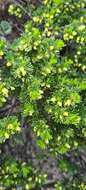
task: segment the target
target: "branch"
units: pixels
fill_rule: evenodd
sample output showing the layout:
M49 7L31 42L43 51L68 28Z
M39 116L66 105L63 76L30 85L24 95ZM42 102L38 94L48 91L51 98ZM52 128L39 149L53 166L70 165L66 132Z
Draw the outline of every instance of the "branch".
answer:
M30 16L28 11L18 2L14 0L12 0L12 2L21 8L24 12L26 14L29 16Z
M44 187L48 187L53 186L57 183L58 179L52 179L54 180L49 180L44 183L43 186Z
M13 114L19 112L19 108L20 108L19 104L14 96L11 101L11 104L7 105L4 107L0 109L0 118L4 117L5 116Z

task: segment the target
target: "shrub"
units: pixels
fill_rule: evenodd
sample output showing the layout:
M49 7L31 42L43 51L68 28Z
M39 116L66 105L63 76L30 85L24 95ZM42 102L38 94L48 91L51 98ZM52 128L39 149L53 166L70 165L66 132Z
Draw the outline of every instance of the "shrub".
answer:
M86 34L85 1L83 0L68 1L58 0L44 0L38 8L33 6L29 21L26 24L25 22L24 31L19 38L14 40L12 44L2 39L0 41L0 57L1 55L0 68L1 77L0 84L1 91L0 94L0 104L2 109L8 104L11 99L15 98L15 105L17 101L19 105L18 105L14 113L12 109L8 115L8 111L6 118L1 118L0 143L11 136L10 135L19 130L19 121L21 126L22 117L24 121L23 125L25 125L25 122L30 126L37 137L37 143L40 148L44 149L48 148L49 152L53 153L55 155L59 154L63 155L68 152L75 150L77 151L79 147L83 147L85 145L86 131L86 107L85 102L86 78L85 74L86 68L85 60L86 62L85 53ZM9 10L12 15L15 8L11 9L12 5ZM8 123L13 126L10 130L10 127L8 128L6 123ZM19 8L20 13L23 12Z
M30 165L31 164L26 164L25 162L21 162L23 163L14 160L13 158L9 158L8 160L4 160L4 162L2 162L2 167L0 173L1 177L0 178L1 182L0 184L0 188L4 189L8 189L9 188L13 190L16 188L19 189L21 189L22 186L22 189L31 189L38 188L44 183L46 179L46 175L41 174L41 173L39 174L40 171L36 171L34 167L33 169Z

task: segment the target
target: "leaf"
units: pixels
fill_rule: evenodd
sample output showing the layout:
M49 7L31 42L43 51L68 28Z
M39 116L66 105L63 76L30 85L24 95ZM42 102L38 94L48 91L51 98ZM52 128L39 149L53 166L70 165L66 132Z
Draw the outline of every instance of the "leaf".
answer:
M53 0L53 2L57 4L61 4L62 2L62 0Z
M64 43L63 40L57 40L56 42L56 46L58 49L62 49L60 48L64 47Z
M22 168L22 172L24 177L28 177L27 176L29 173L30 172L28 167L24 166Z
M8 21L2 20L0 24L1 31L5 34L7 35L11 33L12 31L12 27L10 23Z

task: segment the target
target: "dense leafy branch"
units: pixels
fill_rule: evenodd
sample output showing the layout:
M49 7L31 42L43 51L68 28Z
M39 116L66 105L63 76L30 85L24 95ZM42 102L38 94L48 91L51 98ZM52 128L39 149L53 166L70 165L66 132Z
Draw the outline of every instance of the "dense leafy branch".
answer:
M21 133L21 127L26 125L30 127L36 137L37 144L41 149L46 150L54 155L64 155L69 152L76 150L85 146L86 130L86 102L85 104L86 96L86 59L85 55L86 51L86 35L85 0L80 0L70 1L64 0L44 0L38 7L32 4L28 7L23 6L17 1L10 5L8 11L9 14L16 17L21 20L25 15L29 14L29 19L25 24L23 33L11 43L2 37L0 40L0 143L2 144L13 135L15 134L15 139L17 133ZM18 166L15 160L14 164L6 163L8 170L2 172L7 172L4 180L1 176L1 185L5 188L15 187L22 184L22 178L20 175L18 167L20 167L22 172L21 175L25 178L23 189L32 189L32 180L34 183L34 187L38 187L42 182L41 176L38 178L34 177L28 178L30 177L27 170L28 166L24 165L24 169L21 163ZM82 179L78 184L76 177L76 172L65 160L61 160L60 167L62 169L69 175L71 180L66 185L65 181L57 183L55 187L58 190L64 190L70 188L85 190L86 186ZM7 29L4 34L10 33L12 29L8 23L9 22L5 22L0 25L3 30ZM10 173L10 169L11 165L13 171L11 180ZM34 176L33 171L31 176ZM17 181L14 183L14 179ZM31 183L28 183L30 179ZM3 163L2 167L4 167Z

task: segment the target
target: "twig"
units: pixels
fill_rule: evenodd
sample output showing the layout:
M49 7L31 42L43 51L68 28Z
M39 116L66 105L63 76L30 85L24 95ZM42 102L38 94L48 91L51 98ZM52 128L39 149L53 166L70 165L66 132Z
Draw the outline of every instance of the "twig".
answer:
M8 111L11 107L11 105L9 105L5 106L5 107L0 109L0 113Z
M14 0L12 0L14 4L15 4L21 8L24 12L26 14L29 16L31 15L27 12L29 11L25 11L27 10L18 2Z
M52 179L54 180L49 180L44 183L42 187L48 187L56 185L54 184L57 183L58 179Z
M14 110L12 110L18 106L18 102L17 104L16 99L14 96L11 101L11 104L4 107L0 109L0 117L2 117L12 114L10 113L14 113ZM18 108L16 111L17 113Z

